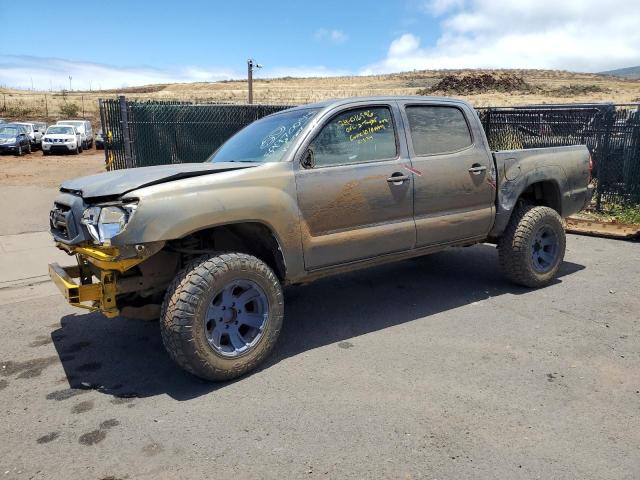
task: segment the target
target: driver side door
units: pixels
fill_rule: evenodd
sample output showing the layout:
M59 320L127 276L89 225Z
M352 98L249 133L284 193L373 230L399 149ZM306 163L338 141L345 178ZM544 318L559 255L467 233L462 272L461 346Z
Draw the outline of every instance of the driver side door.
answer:
M295 163L295 175L298 204L300 209L305 267L309 271L414 248L416 235L413 214L413 177L404 167L409 162L406 147L399 139L400 114L395 103L371 106L345 107L335 113L318 128L306 151L311 153L312 162Z

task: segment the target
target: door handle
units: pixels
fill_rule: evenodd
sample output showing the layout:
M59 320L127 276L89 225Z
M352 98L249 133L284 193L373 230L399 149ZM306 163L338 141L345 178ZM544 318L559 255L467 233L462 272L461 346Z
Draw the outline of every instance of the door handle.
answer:
M410 179L409 178L409 177L399 172L395 172L391 177L387 178L387 182L390 183L402 183Z
M468 171L476 175L477 175L487 170L487 167L479 164L473 164L472 166Z

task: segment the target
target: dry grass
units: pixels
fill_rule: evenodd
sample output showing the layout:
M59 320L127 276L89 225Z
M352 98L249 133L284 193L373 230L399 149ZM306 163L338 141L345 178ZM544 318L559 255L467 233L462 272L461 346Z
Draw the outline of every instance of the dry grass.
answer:
M255 103L296 104L308 103L331 98L372 95L416 95L419 90L430 89L446 75L510 74L520 76L532 88L528 90L508 92L494 90L470 94L459 93L453 96L470 101L474 106L501 106L552 103L610 102L625 103L640 101L640 80L627 80L609 76L545 70L461 70L457 71L419 71L385 75L321 78L297 78L259 79L254 82L254 99ZM117 90L67 93L63 92L30 92L5 89L0 89L0 116L10 118L46 118L50 121L60 117L60 107L67 103L76 103L87 117L98 121L98 98L111 98L120 93L131 99L148 100L179 100L183 101L245 103L247 95L247 81L222 81L224 82L154 85Z

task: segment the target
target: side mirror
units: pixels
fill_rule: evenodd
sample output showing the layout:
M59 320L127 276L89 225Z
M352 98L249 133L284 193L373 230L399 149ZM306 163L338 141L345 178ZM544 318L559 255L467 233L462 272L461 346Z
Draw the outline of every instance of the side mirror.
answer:
M310 147L309 147L301 160L301 166L306 169L310 169L315 167L315 156L312 148Z

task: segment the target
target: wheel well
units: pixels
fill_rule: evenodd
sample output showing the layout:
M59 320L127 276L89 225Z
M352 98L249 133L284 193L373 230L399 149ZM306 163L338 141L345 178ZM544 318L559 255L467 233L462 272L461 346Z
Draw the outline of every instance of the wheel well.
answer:
M215 251L222 252L238 252L250 254L264 261L275 273L281 281L285 279L286 273L286 268L282 251L276 237L268 227L260 223L254 222L249 222L221 226L200 230L180 239L169 242L167 248L181 253L184 258L183 263L194 257Z
M552 181L541 181L528 186L521 195L519 199L531 204L550 207L561 215L561 197L559 189L556 183Z

